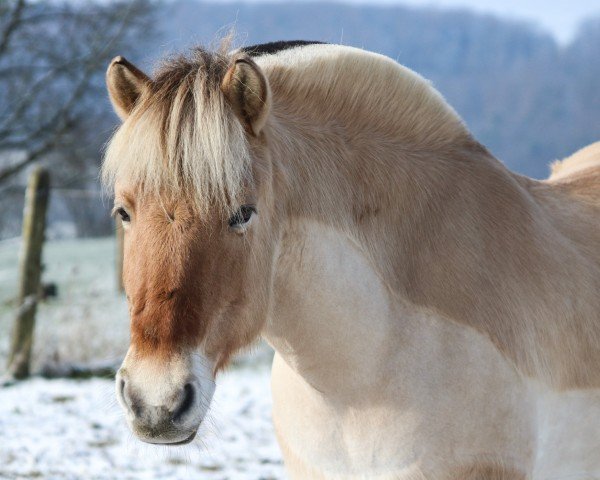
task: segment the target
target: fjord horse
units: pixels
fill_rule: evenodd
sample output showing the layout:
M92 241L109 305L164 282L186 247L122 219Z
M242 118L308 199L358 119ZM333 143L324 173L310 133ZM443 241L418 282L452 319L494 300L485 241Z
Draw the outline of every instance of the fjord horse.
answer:
M166 61L151 78L120 56L111 63L106 76L110 98L123 122L108 147L103 168L104 181L115 188L115 211L125 225L124 282L130 307L131 345L117 377L117 393L132 431L145 442L181 445L192 440L209 407L217 375L235 353L262 335L275 349L272 377L275 428L289 474L293 479L600 479L600 145L596 145L555 166L552 178L540 182L510 172L473 138L457 114L424 79L386 57L349 47L301 42L280 42L226 52L193 51L188 55Z

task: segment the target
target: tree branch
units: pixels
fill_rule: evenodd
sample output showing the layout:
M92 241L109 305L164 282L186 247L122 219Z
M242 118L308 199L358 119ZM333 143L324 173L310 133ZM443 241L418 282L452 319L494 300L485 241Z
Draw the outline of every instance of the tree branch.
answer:
M0 151L19 151L24 156L15 163L0 169L0 185L6 187L9 181L31 164L52 152L64 151L65 155L47 160L59 165L69 161L66 154L79 159L81 149L87 148L80 134L100 136L92 118L106 118L95 103L89 103L99 95L101 75L113 49L130 35L136 18L142 18L151 6L143 0L129 2L93 3L94 7L79 7L74 3L65 3L63 9L51 10L37 9L25 0L20 0L10 8L1 8L4 19L4 31L0 33L0 95L3 101L0 113ZM62 22L52 16L57 13L68 21ZM43 38L36 37L38 31ZM35 20L32 25L29 16ZM56 20L60 28L56 29Z
M0 185L19 173L25 168L30 165L57 145L60 138L65 132L67 132L74 122L63 118L61 127L54 131L54 135L45 142L39 147L34 150L28 152L22 160L0 171Z
M11 18L9 21L0 38L0 56L2 56L9 46L11 37L21 22L23 12L26 5L25 0L18 0L16 5L13 10Z

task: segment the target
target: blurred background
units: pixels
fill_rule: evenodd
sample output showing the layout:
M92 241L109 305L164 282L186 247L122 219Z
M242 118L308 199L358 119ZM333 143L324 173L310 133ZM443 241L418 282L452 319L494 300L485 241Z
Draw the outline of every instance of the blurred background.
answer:
M103 148L117 124L106 95L103 75L110 59L119 53L149 72L158 58L197 44L214 45L233 29L237 46L284 39L305 39L352 45L384 54L428 77L466 122L477 138L511 169L538 179L549 175L549 164L600 138L600 3L592 0L401 0L330 2L277 1L261 2L174 0L95 1L7 0L0 2L0 312L0 373L7 362L11 332L19 311L19 253L23 248L22 229L26 185L33 168L42 165L51 173L42 266L31 365L36 378L0 390L0 478L284 478L269 419L268 349L260 346L240 359L223 380L205 441L181 453L156 454L156 450L144 450L122 429L109 378L129 344L127 308L118 284L118 231L109 215L112 200L104 195L97 179ZM74 377L99 377L85 382Z

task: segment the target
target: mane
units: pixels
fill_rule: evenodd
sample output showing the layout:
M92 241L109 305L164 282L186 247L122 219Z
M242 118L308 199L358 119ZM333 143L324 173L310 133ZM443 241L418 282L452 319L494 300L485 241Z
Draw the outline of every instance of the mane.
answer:
M289 42L272 53L266 48L251 47L248 52L259 52L255 60L268 77L272 90L293 104L293 111L325 112L327 118L335 122L342 118L356 132L365 131L374 132L412 149L437 149L442 145L454 144L457 138L471 137L461 118L429 81L410 69L385 56L357 48L342 45L296 42Z
M200 210L205 210L209 205L230 211L235 209L244 186L250 179L250 153L244 130L227 104L219 87L229 65L229 57L224 53L195 48L187 54L167 59L157 69L147 90L143 94L131 114L116 132L108 145L102 169L103 184L110 187L121 180L140 186L143 194L185 196Z
M384 56L350 47L301 41L292 41L246 47L228 54L223 47L215 53L198 47L187 54L168 59L156 71L148 88L128 118L117 131L108 145L102 169L103 184L111 186L121 179L139 186L146 193L185 196L202 211L209 205L228 210L235 210L245 184L251 181L249 145L243 128L227 104L220 86L229 64L231 54L247 53L263 68L274 92L289 101L294 109L327 110L332 118L351 118L350 122L394 139L400 145L411 148L438 149L441 144L450 144L460 135L469 135L460 118L431 85L419 75Z

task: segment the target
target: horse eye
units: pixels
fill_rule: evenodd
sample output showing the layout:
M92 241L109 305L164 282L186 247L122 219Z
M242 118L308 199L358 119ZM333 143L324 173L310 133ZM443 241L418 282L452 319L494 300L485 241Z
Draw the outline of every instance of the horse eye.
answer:
M250 220L253 214L256 213L256 208L250 204L242 206L230 217L228 222L229 226L233 228L245 226Z
M116 213L120 216L122 221L125 222L130 222L130 217L128 213L126 212L124 208L120 207L116 210Z

